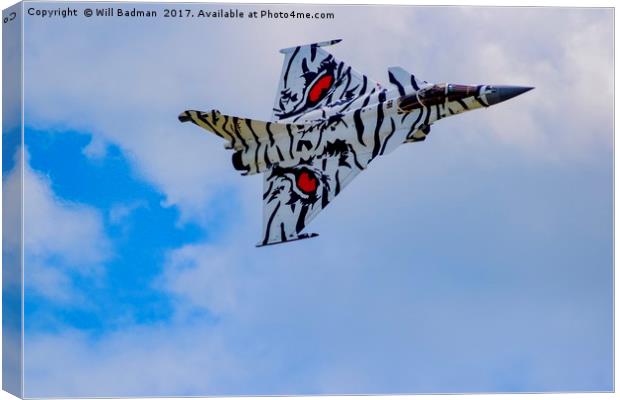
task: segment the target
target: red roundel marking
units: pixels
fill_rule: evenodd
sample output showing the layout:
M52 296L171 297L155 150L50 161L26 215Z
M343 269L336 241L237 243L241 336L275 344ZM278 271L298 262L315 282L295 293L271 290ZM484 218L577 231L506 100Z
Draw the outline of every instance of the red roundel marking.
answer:
M332 75L326 74L317 80L311 88L309 92L308 96L309 102L316 103L323 98L331 86L334 79Z
M316 190L318 185L318 181L314 175L307 171L303 171L297 176L296 183L299 189L303 192L307 194L313 194Z

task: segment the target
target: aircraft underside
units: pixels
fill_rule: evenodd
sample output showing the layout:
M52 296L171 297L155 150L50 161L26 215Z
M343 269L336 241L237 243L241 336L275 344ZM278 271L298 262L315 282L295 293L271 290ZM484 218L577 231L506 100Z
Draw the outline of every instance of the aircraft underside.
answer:
M331 41L284 49L285 58L271 121L267 122L225 115L215 110L205 112L190 110L183 112L178 118L183 122L190 121L212 132L226 140L226 147L233 151L233 166L244 175L262 173L264 177L263 202L263 235L257 246L267 245L313 237L318 235L304 233L306 226L322 210L376 157L389 153L401 144L425 140L433 123L442 118L501 102L532 88L455 85L431 85L418 79L398 66L388 70L391 87L387 89L354 70L325 51L322 47L339 42Z

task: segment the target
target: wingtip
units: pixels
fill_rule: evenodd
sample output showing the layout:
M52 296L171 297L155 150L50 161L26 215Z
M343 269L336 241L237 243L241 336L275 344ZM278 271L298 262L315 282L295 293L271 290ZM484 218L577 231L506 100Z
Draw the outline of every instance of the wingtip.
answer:
M178 118L180 122L187 122L191 121L191 117L189 109L188 111L185 111L180 114L179 114Z
M285 54L289 52L293 51L297 48L305 47L309 46L324 47L330 46L341 42L343 40L341 39L334 39L332 40L324 41L306 44L294 46L286 48L281 49L279 53Z

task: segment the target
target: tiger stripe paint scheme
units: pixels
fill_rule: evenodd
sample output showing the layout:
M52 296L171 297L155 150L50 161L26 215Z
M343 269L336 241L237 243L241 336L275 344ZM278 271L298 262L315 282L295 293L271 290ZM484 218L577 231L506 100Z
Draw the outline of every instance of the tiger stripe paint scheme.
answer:
M385 88L335 58L322 48L339 42L335 40L280 50L285 56L271 122L225 115L216 110L206 112L191 110L183 112L178 118L183 122L190 121L226 140L226 148L233 150L232 165L244 175L264 173L263 214L263 236L258 246L274 244L317 236L303 232L310 221L334 199L347 185L377 157L389 153L401 144L425 140L433 123L445 117L499 103L531 89L530 87L510 86L431 84L419 80L400 67L388 68L390 87Z

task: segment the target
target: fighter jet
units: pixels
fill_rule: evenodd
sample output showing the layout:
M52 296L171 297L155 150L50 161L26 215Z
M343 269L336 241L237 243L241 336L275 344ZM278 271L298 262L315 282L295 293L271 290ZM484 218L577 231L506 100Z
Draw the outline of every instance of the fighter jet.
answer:
M494 85L434 84L420 80L400 67L388 68L390 87L385 87L356 71L323 49L340 41L340 39L282 49L284 60L271 121L262 121L223 114L218 110L204 111L186 110L177 117L182 122L190 121L224 139L226 149L233 150L232 165L244 175L263 174L264 180L263 204L263 235L257 246L269 245L314 237L319 234L303 232L309 223L361 172L376 158L389 153L402 144L422 142L426 139L433 124L440 119L480 108L490 107L533 89L532 87Z

